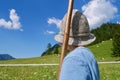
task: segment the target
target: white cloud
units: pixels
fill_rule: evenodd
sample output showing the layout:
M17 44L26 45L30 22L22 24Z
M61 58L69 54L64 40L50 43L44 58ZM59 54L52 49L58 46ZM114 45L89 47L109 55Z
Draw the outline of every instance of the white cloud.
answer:
M94 28L100 27L100 25L109 21L114 18L115 18L116 13L118 12L117 7L114 6L110 1L111 0L91 0L90 2L82 7L82 10L85 12L82 14L86 15L87 18L91 29L96 29Z
M3 26L6 28L10 28L12 24L11 21L8 21L8 22L3 19L0 19L0 27Z
M59 29L61 21L60 19L57 19L54 17L50 18L49 18L47 22L49 23L47 24L55 24Z
M46 30L48 31L45 31L49 34L55 34L55 32L53 31Z
M119 20L118 22L117 20L117 24L120 24Z
M10 18L12 22L13 29L20 29L21 27L21 23L19 21L19 17L14 9L13 8L10 12Z
M10 17L9 15L10 19L11 20L7 21L4 19L0 19L0 27L4 27L4 28L18 30L23 31L21 28L21 24L19 20L19 16L17 14L15 9L11 9L10 12Z

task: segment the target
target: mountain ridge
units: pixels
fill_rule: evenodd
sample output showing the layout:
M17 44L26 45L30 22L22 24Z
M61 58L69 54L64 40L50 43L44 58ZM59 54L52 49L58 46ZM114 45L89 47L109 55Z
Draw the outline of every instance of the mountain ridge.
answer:
M10 60L15 59L15 58L8 54L0 54L0 60Z

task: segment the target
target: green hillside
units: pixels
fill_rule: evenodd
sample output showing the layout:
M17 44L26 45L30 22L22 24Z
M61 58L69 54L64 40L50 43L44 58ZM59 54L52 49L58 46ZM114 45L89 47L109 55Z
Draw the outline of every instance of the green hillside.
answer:
M98 28L91 31L94 35L95 33L96 39L91 45L102 42L103 41L105 41L111 39L115 36L116 33L119 33L120 35L120 24L112 23L107 23L103 24Z
M0 80L57 80L57 78L58 66L17 66L11 67L13 66L7 66L5 67L1 66L0 69ZM112 40L107 40L109 41L104 41L101 43L91 46L88 47L94 54L97 60L100 61L111 61L120 60L120 58L115 58L111 57ZM0 64L36 64L43 63L41 64L46 63L59 63L59 56L55 55L47 55L45 56L34 58L20 59L4 61L0 61ZM119 73L120 69L120 64L99 64L100 74L100 76L101 80L120 80L120 71Z
M113 61L120 60L120 57L112 57L111 53L112 55L112 46L113 48L112 43L112 38L111 40L103 41L102 42L92 46L87 47L94 53L94 54L97 60L100 61Z
M28 58L20 59L12 60L0 61L0 64L37 64L50 63L58 63L59 61L59 56L53 55L47 55L45 56L32 58Z
M89 46L88 47L94 54L97 60L100 61L112 61L119 60L120 58L118 57L111 57L112 49L111 51L112 45L112 40L107 40L109 41L104 41L95 45ZM5 63L9 64L8 63L12 64L16 63L14 64L30 64L45 63L59 63L59 60L60 56L54 55L45 55L45 56L33 58L20 59L12 60L4 61L0 61L0 64L7 64Z

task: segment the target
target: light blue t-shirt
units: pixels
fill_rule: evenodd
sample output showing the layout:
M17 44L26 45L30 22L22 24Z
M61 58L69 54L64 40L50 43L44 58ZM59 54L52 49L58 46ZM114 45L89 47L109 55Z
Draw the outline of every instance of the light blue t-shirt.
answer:
M77 48L71 52L64 58L61 70L60 76L60 80L100 80L98 65L96 60L92 53L87 48L83 47L79 47Z

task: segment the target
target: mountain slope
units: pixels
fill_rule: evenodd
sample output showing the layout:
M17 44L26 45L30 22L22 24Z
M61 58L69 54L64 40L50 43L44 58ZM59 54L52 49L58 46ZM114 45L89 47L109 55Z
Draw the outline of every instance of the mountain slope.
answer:
M15 58L8 54L0 54L0 60L8 60L15 59Z

